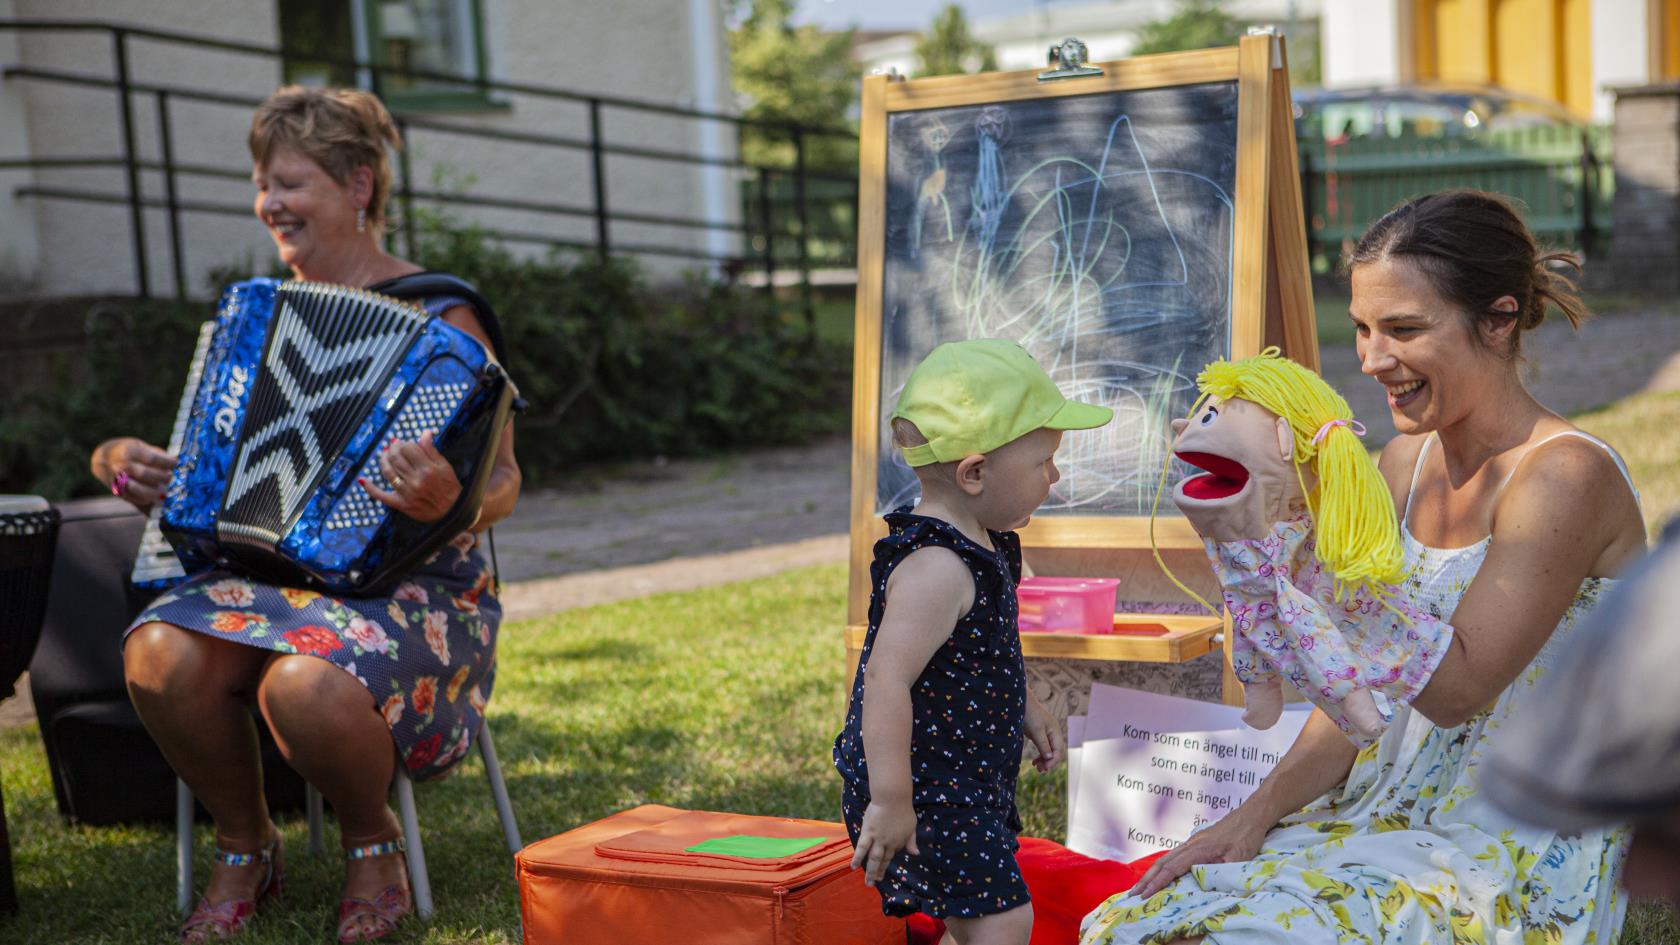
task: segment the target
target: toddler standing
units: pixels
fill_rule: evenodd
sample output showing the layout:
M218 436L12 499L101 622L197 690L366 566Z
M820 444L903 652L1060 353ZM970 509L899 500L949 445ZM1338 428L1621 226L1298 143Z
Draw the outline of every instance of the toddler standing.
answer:
M916 367L904 387L892 418L894 441L920 481L922 500L885 516L891 533L875 545L868 627L844 729L836 739L833 758L843 779L843 816L855 848L853 866L864 868L890 916L921 912L944 919L957 945L1025 945L1031 933L1032 907L1014 856L1020 824L1015 805L1015 783L1025 737L1038 749L1037 768L1047 771L1066 754L1060 728L1027 689L1018 633L1015 586L1021 575L1020 543L1013 530L1025 525L1059 477L1053 458L1064 430L1097 428L1111 420L1111 409L1067 400L1028 353L1012 341L982 339L941 345Z

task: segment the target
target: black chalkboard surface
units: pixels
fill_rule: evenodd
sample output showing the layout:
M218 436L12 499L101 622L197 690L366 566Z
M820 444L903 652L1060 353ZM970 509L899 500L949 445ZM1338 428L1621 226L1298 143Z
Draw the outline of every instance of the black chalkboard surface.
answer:
M1069 433L1057 457L1062 479L1038 514L1147 515L1159 480L1170 420L1185 413L1195 396L1194 376L1207 362L1230 354L1234 206L1238 131L1238 82L1230 81L895 112L887 117L876 511L887 511L916 495L916 480L890 441L889 419L907 374L933 347L946 341L992 336L1016 340L1037 358L1069 397L1114 407L1116 420L1101 430Z

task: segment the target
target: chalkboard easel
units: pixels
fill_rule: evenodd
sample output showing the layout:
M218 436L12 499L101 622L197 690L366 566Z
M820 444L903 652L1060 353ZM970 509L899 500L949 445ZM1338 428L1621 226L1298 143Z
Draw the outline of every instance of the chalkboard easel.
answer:
M1022 342L1070 395L1115 406L1117 420L1102 432L1069 434L1058 457L1064 480L1021 535L1028 565L1040 574L1120 576L1122 600L1184 601L1152 561L1148 514L1169 439L1166 424L1194 399L1194 375L1207 360L1254 355L1270 344L1316 371L1318 355L1285 53L1281 37L1252 34L1237 46L1098 63L1100 74L1041 82L1038 70L909 80L871 75L863 83L847 649L854 666L865 635L873 543L885 533L881 514L914 496L914 479L887 441L887 418L908 369L938 343L972 337L1008 337ZM1193 659L1220 645L1221 616L1140 612L1132 622L1167 626L1165 635L1022 633L1028 657L1176 662ZM1199 539L1168 502L1154 525L1155 542L1177 574L1206 595L1214 589ZM1222 696L1233 704L1241 699L1227 656Z

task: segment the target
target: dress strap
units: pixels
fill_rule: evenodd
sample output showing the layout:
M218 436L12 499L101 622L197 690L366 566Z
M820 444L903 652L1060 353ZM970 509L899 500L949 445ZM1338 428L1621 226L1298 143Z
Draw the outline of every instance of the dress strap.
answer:
M1414 464L1414 469L1412 478L1406 494L1400 516L1400 523L1403 528L1407 527L1410 497L1415 491L1424 459L1428 453L1429 447L1435 436L1432 431L1425 439Z
M1602 448L1609 455L1624 478L1638 506L1642 505L1640 494L1625 463L1616 450L1602 440L1583 431L1571 429L1557 432L1530 446L1502 481L1496 491L1493 500L1496 504L1515 472L1534 450L1555 439L1566 436L1575 436L1586 440Z

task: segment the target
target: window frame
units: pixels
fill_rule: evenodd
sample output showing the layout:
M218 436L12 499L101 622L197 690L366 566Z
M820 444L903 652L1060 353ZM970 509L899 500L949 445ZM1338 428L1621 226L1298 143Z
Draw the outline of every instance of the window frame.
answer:
M452 90L433 89L411 90L391 88L374 68L361 70L363 86L375 91L393 112L504 110L510 106L484 84L490 80L482 0L454 0L462 5L473 30L471 46L474 62L473 75L462 75L462 85ZM380 6L385 0L352 0L354 39L362 60L376 66L386 66Z

